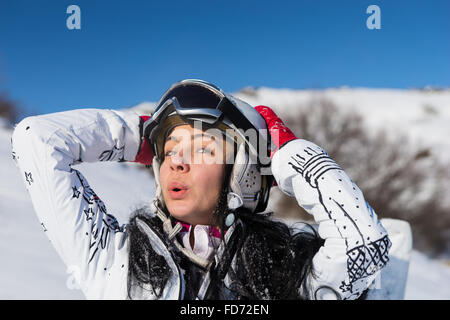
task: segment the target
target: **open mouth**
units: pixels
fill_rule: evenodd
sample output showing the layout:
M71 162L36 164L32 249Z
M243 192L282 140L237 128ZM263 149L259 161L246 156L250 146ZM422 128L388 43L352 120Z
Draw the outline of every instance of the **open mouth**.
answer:
M183 198L188 191L188 190L187 186L177 182L172 182L169 186L169 194L172 199L179 199Z

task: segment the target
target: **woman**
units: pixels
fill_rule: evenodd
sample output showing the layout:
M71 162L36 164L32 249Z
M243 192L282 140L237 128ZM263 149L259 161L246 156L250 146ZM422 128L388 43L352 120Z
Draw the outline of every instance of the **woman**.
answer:
M262 106L254 108L204 81L190 79L176 83L165 93L151 117L140 117L132 112L90 109L76 110L26 118L17 125L12 137L13 155L21 172L37 214L48 236L65 263L80 270L79 285L88 299L354 299L361 296L387 262L390 243L387 234L359 189L338 165L317 145L295 137L270 108ZM135 211L127 225L120 226L91 188L81 173L71 166L78 163L97 161L135 161L153 166L157 188L155 201L147 207ZM300 206L313 215L319 225L318 234L313 229L294 232L283 224L270 219L269 214L261 214L266 208L273 177L283 193L296 197Z

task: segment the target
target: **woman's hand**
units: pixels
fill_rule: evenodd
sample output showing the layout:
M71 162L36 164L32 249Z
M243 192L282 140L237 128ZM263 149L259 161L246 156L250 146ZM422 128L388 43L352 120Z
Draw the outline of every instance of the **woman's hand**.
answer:
M140 145L138 153L134 161L132 162L137 162L146 165L151 165L154 155L153 151L147 139L142 139L141 145ZM141 125L142 124L151 117L149 116L140 116Z
M272 143L274 143L277 147L275 151L271 152L271 159L277 150L288 142L297 138L293 133L283 122L275 113L272 109L266 106L260 105L255 107L255 108L265 120L267 124L270 134Z

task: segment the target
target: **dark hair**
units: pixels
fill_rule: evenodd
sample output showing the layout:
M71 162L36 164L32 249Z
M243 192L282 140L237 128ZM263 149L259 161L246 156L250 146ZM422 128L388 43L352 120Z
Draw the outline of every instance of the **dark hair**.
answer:
M211 285L216 287L215 293L219 293L226 274L228 273L233 284L232 289L239 299L295 299L308 298L305 292L300 293L300 288L308 274L315 275L312 266L312 260L315 254L324 242L318 235L311 225L304 223L308 230L296 231L282 222L271 219L274 212L260 213L254 213L244 208L238 208L234 214L242 221L245 230L241 235L236 246L230 249L224 241L225 248L222 260L211 273ZM225 228L225 219L229 211L227 205L227 197L229 181L233 165L228 164L225 170L225 175L221 193L213 217L213 223L219 226L223 240ZM235 257L237 270L230 268L231 260ZM213 295L209 297L218 299L222 297Z
M139 219L151 227L154 232L163 240L168 248L172 249L173 245L168 239L163 230L161 221L156 217L151 217L148 207L144 207L136 210L132 213L130 220L127 226L127 231L129 235L129 240L128 247L129 253L127 285L128 298L133 299L131 292L136 286L141 290L145 290L145 285L150 285L152 292L156 297L160 298L172 272L164 257L155 252L146 234L138 226L137 219Z
M230 277L232 285L231 289L238 299L269 299L273 300L284 299L306 299L311 298L300 292L300 288L305 282L307 274L315 274L312 265L312 260L315 254L323 244L322 240L310 225L305 224L310 230L295 231L284 223L271 219L272 213L256 214L244 209L236 211L237 215L244 225L244 231L238 240L237 249L233 252L226 250L217 268L213 271L212 284L219 289L227 272ZM230 268L231 259L236 259L235 268Z
M221 299L220 292L224 285L224 278L228 274L231 280L232 285L230 289L237 299L308 299L307 291L300 292L300 288L305 282L307 275L315 273L312 267L312 260L315 254L324 242L317 234L312 226L305 224L310 230L295 231L282 222L276 221L271 218L272 213L256 214L244 209L235 211L236 216L241 220L245 229L238 238L236 246L231 247L224 243L225 249L220 261L211 272L210 295L206 298L213 299ZM130 291L133 286L139 286L143 288L142 284L150 284L156 296L160 297L165 286L172 273L163 257L155 253L143 232L135 224L136 217L140 218L151 227L166 244L169 249L180 263L183 259L183 254L176 249L162 229L162 224L158 217L150 218L150 214L143 208L135 211L128 228L130 236L129 243L128 293L130 298ZM221 232L223 242L225 227L224 219L228 212L226 202L227 189L223 188L213 217ZM231 269L231 262L235 257L236 267Z

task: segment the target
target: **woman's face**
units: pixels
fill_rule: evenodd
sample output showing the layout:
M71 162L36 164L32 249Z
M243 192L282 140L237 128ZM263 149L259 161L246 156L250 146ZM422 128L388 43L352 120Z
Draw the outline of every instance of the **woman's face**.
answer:
M207 225L212 223L212 215L216 206L222 187L225 171L224 156L225 142L217 135L211 135L200 129L187 124L175 127L166 140L164 147L164 160L160 167L160 178L162 193L168 210L174 218L193 225Z

